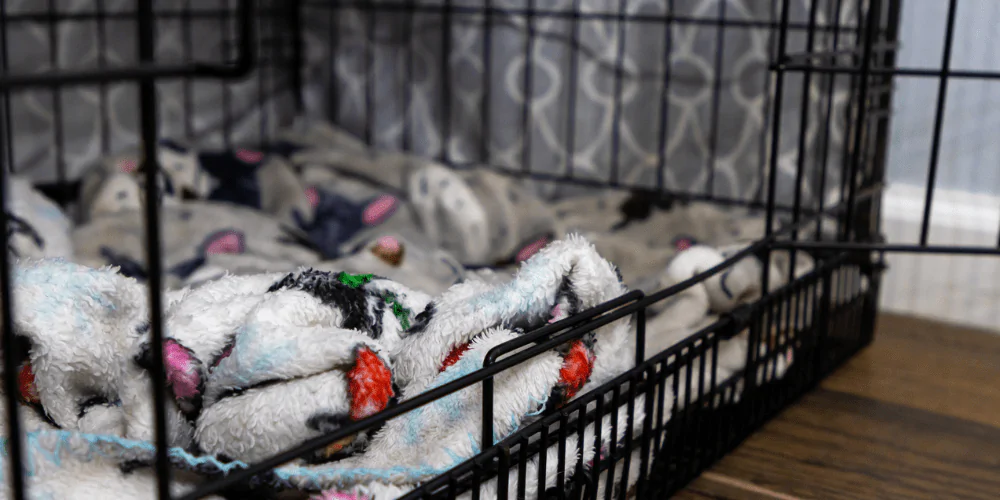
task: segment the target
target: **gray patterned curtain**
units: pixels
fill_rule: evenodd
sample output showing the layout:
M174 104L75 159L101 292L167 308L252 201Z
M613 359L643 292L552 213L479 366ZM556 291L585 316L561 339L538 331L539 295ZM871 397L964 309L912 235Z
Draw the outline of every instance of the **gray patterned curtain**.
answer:
M381 148L405 147L459 164L484 162L501 168L647 187L661 185L670 191L708 194L722 198L749 200L761 195L769 154L775 78L767 67L776 49L780 2L765 0L568 0L534 1L539 12L529 21L524 14L530 0L494 0L488 33L482 9L486 0L454 0L448 31L440 0L419 0L413 14L396 4L372 1L362 9L310 1L310 57L317 110L333 110L337 123L362 136L371 125L371 140ZM824 150L829 158L828 187L836 185L843 151L849 80L838 76L828 114L830 79L813 77L804 103L802 74L789 74L785 80L778 179L778 198L791 202L798 162L801 108L809 107L803 152L806 175L803 183L805 200L816 199ZM857 1L818 0L814 50L828 50L834 43L835 8L839 5L840 47L856 44ZM806 50L809 0L793 0L788 53ZM530 98L527 135L522 114L526 93ZM531 69L531 89L524 92L526 60ZM483 109L484 80L488 82L489 98ZM486 157L482 150L482 134L488 134ZM486 36L489 40L489 61L484 60Z
M30 175L36 182L75 178L101 155L135 146L138 142L138 95L135 83L105 85L69 86L55 91L51 89L18 90L10 98L14 171ZM50 71L54 68L85 69L132 66L137 62L135 2L131 0L57 0L54 11L49 11L49 2L37 0L6 0L6 32L9 72L18 74ZM213 81L172 81L158 84L161 136L193 139L197 144L220 146L228 141L258 143L295 114L287 81L271 66L265 66L245 81L231 85ZM216 65L235 58L235 0L159 0L153 4L158 14L156 56L159 63L198 61ZM262 22L262 36L268 36L271 25ZM50 14L61 20L51 23ZM104 11L103 18L94 14Z
M524 13L529 0L493 0L489 32L484 28L483 0L454 0L447 31L440 0L418 0L413 14L403 4L374 1L357 10L332 1L306 0L308 111L321 115L332 113L335 122L385 148L407 148L459 164L484 162L500 168L638 186L662 186L667 190L746 200L761 196L769 157L774 81L767 67L774 54L780 1L764 0L628 0L623 13L615 0L534 0L539 12L528 21ZM42 181L55 179L61 170L71 179L103 153L136 145L137 138L136 92L133 84L19 91L11 96L15 169ZM211 81L162 83L159 87L162 134L216 147L230 141L259 142L295 115L285 76L271 67L234 86ZM802 74L788 74L785 83L777 186L780 200L790 200L797 171L800 133L804 133L805 198L815 200L825 151L828 161L827 187L836 186L844 150L849 78L813 77L804 103ZM54 65L68 69L135 63L134 18L109 16L101 24L95 19L60 23L54 33L43 19L7 23L11 71L45 71ZM215 12L235 6L234 0L159 0L158 60L222 61L232 38ZM837 42L841 47L856 44L859 0L816 0L818 30L813 50L829 49L834 44L834 22L841 24ZM793 0L788 53L806 50L808 9L814 0ZM8 0L8 16L45 12L47 2ZM60 13L92 13L102 3L91 0L56 1ZM134 3L127 0L104 0L104 8L111 13L132 11ZM530 113L524 117L526 67L530 67ZM803 103L810 111L805 131L799 124ZM183 9L193 12L189 31L184 28ZM483 110L484 81L488 82L489 97ZM482 59L488 34L489 62Z

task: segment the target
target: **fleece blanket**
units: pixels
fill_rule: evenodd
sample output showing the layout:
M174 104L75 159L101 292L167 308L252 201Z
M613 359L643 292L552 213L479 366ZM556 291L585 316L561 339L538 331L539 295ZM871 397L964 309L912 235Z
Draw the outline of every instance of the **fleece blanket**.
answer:
M166 215L170 286L198 284L228 271L239 273L288 271L302 265L363 271L357 266L378 266L378 273L433 295L464 279L466 272L493 268L505 275L550 241L570 233L582 233L619 269L628 288L654 292L657 278L677 253L697 243L721 248L738 243L748 243L763 236L763 217L743 211L608 190L589 190L564 199L546 200L539 194L546 190L539 182L503 176L487 168L454 169L414 155L376 150L328 123L302 117L264 149L198 150L179 140L162 140L158 146L160 203L175 215ZM141 246L131 237L120 243L109 234L124 231L141 237L141 216L133 216L142 208L143 179L138 155L133 151L104 159L84 175L79 223L72 236L83 264L114 265L142 276ZM262 227L262 237L247 234L246 228Z
M478 168L455 170L415 156L372 150L356 139L322 122L301 120L266 150L196 151L180 141L160 141L157 201L162 204L167 300L167 341L171 459L180 472L177 489L238 469L477 370L487 350L548 321L555 321L633 289L656 292L721 263L763 234L763 218L750 213L600 190L561 200L542 200L537 186ZM126 152L95 164L84 180L76 223L23 181L10 207L12 239L7 249L21 260L17 293L28 292L20 308L28 312L18 325L22 353L18 367L25 413L45 425L29 429L31 460L80 461L110 478L126 469L123 497L151 488L152 410L148 396L149 345L144 282L147 276L142 216L143 182L136 152ZM302 460L256 479L256 484L341 495L395 496L478 453L478 387L472 387L374 429L344 438ZM496 378L497 440L630 367L634 338L618 323L527 362ZM682 341L735 308L760 298L761 260L747 256L712 278L649 308L646 352L650 356ZM779 378L793 361L791 346L749 345L745 332L718 345L717 381L743 371L748 350L786 349L776 359ZM570 432L567 450L584 438L585 453L563 458L587 469L600 447L614 446L626 431L621 409L579 435ZM770 291L786 283L792 268L788 253L771 252ZM694 386L669 399L663 421L708 390ZM814 267L809 254L797 252L793 275L800 276ZM558 449L548 450L546 477L555 478ZM47 309L75 319L71 325L41 318ZM71 332L87 330L93 344L79 349ZM31 481L70 473L61 465ZM64 256L75 263L26 259ZM481 493L495 496L495 481L484 485Z
M529 330L622 295L626 291L615 270L586 240L575 236L551 243L527 261L513 278L500 285L473 278L434 297L380 277L302 269L295 272L232 276L169 294L164 349L171 406L168 410L172 462L182 472L175 487L186 488L191 477L203 479L238 469L477 370L488 350ZM64 479L87 469L109 479L106 488L122 498L145 498L140 492L151 485L148 470L153 456L147 311L140 283L109 268L97 269L51 259L20 261L15 272L16 329L23 343L18 369L23 413L37 415L26 425L29 484L37 492L60 496L71 484ZM257 483L307 491L387 487L408 489L475 455L480 449L480 391L478 384L385 423L383 428L347 437L305 459L276 469ZM494 427L499 440L536 418L545 408L554 409L627 369L634 360L627 349L631 328L624 318L510 369L496 378ZM611 443L610 418L624 418L616 413L580 437L593 444L595 431Z

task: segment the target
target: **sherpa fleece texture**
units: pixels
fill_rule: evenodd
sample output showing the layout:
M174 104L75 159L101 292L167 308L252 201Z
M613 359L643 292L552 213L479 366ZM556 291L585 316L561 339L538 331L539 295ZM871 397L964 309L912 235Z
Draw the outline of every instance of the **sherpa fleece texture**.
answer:
M454 286L424 309L430 313L421 331L410 330L392 351L396 379L402 387L403 401L480 369L489 349L521 334L512 327L533 328L620 296L625 291L610 263L600 257L588 242L573 235L564 240L556 241L528 260L510 281L496 286L476 279ZM386 423L364 453L333 464L306 467L317 475L301 487L383 488L385 484L411 486L439 474L480 451L481 387L475 385ZM580 342L571 342L568 350L546 352L496 376L494 425L497 441L531 421L545 406L552 409L629 368L634 356L627 348L630 329L626 318L600 328ZM585 459L593 455L594 430L585 432ZM612 442L609 419L604 420L602 442ZM554 482L557 456L550 456L547 471ZM577 375L575 368L580 354L587 369ZM571 448L566 457L573 464L576 447L570 435ZM627 425L617 425L622 435ZM557 447L546 453L558 455ZM491 486L484 486L488 498Z
M152 418L152 413L144 414L133 412L150 395L150 387L142 382L139 355L140 345L149 334L147 297L145 289L133 279L124 277L111 268L92 269L60 260L19 261L13 272L14 322L17 336L22 339L19 364L16 368L23 383L20 399L38 407L49 420L60 428L134 437L143 439L151 437L132 428L133 422ZM190 440L190 428L177 412L168 412L174 444L185 446Z
M196 448L223 457L199 456L173 448L170 455L179 468L204 473L236 469L322 432L331 432L347 421L361 419L384 408L395 394L407 398L478 369L488 349L527 330L613 298L625 292L612 266L579 237L554 242L525 263L514 279L496 286L476 279L452 287L436 300L379 277L300 271L295 273L229 277L194 288L170 293L165 346L169 388L178 410L196 423ZM261 480L307 490L387 482L407 488L479 452L479 387L474 386L393 421L372 436L353 436L309 459L320 464L298 463L281 467ZM566 346L549 351L497 377L495 425L498 439L526 424L545 407L553 409L631 366L628 319L622 319ZM80 462L150 463L153 450L148 441L70 431L37 430L28 436L29 454L58 471L46 479L78 471ZM50 275L77 272L115 289L96 296L132 297L132 303L114 303L115 314L98 299L61 303L60 317L73 317L74 307L111 316L126 334L119 363L131 367L147 348L143 335L132 335L144 312L140 285L107 269L96 271L65 263L47 263ZM131 422L147 408L122 395L126 431L148 435L151 421ZM64 288L63 297L84 298L96 287ZM602 423L600 442L614 443L619 436L610 436L608 421ZM27 292L18 296L50 300L55 291ZM133 393L143 377L134 377L135 384L122 383L121 393ZM405 366L395 388L388 377ZM50 392L47 383L36 383L39 394ZM39 309L22 298L19 308ZM594 430L583 436L589 449ZM46 349L35 346L32 359ZM49 325L33 319L35 329ZM323 463L353 453L337 463ZM40 372L49 367L39 359Z
M180 407L196 424L195 440L202 451L250 462L260 460L353 420L357 420L385 408L393 394L390 364L387 351L416 320L412 311L419 311L431 300L425 295L373 276L302 270L293 273L223 278L187 292L168 312L168 339L164 349L177 354L168 360L168 382Z

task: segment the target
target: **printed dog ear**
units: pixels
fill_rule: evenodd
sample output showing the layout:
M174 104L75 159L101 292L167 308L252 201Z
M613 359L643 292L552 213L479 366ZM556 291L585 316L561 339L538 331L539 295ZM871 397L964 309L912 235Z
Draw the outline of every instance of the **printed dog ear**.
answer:
M172 339L167 339L164 343L163 351L167 385L170 389L179 407L184 414L189 415L197 414L201 408L204 389L203 364L194 356L194 352Z
M167 388L173 396L181 412L190 418L197 415L201 409L204 390L204 371L201 361L196 358L193 351L182 345L173 339L166 339L163 346L164 366ZM145 342L136 358L136 363L148 371L152 369L152 350L149 344Z

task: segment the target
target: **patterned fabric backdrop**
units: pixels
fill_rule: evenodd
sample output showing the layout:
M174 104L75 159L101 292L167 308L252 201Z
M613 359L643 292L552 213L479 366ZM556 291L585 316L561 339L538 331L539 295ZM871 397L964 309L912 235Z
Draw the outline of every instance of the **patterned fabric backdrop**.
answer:
M523 14L531 0L493 0L489 33L484 25L483 0L454 0L448 31L439 0L418 0L412 15L397 3L366 1L363 9L314 5L309 15L311 78L316 83L313 109L333 111L338 122L361 135L371 123L374 143L394 149L404 145L404 130L414 150L458 163L485 162L502 168L568 176L570 159L575 177L655 187L659 171L666 189L742 199L760 195L769 153L774 77L767 67L776 49L780 2L760 0L556 0L533 3L544 8L529 21ZM835 83L828 147L824 147L830 79L813 77L808 94L809 120L805 132L805 195L812 200L819 185L819 158L826 150L830 159L828 186L835 186L843 148L849 81L840 76ZM803 84L801 73L786 76L781 130L779 199L791 201L797 164ZM829 49L833 43L834 8L840 4L840 47L856 43L857 1L817 1L817 25L827 27L814 38L815 50ZM807 43L808 6L815 0L794 0L787 52L803 52ZM530 96L529 134L521 127L525 95ZM621 72L620 107L616 120L616 71ZM530 61L531 89L525 93L525 61ZM666 130L660 125L666 80ZM487 157L481 155L482 134L489 135ZM369 73L374 115L368 117ZM489 38L489 60L483 60L486 34ZM623 30L616 20L623 3ZM482 94L488 85L489 97L484 110ZM528 54L529 31L535 36ZM727 24L720 33L719 18Z
M529 22L523 14L529 0L492 0L489 61L484 61L484 0L454 0L447 31L439 0L418 0L411 15L402 3L362 2L362 11L335 2L309 0L306 12L308 111L322 115L332 111L335 122L362 136L371 124L372 141L385 148L410 148L460 164L484 162L502 168L563 176L570 173L579 178L655 187L659 175L666 189L743 199L761 195L769 152L774 79L766 67L774 54L780 2L760 0L550 0ZM137 141L137 93L133 84L19 91L11 97L15 168L40 180L53 180L62 167L71 179L103 152L134 146ZM267 70L235 85L209 81L160 83L161 134L213 145L234 141L256 142L296 114L283 80ZM93 19L62 23L53 31L40 19L7 23L12 72L127 65L135 63L135 20L111 15L101 24ZM819 184L819 159L825 150L831 162L827 186L835 186L843 148L849 82L843 76L834 81L832 120L827 120L829 78L814 77L808 91L809 122L804 131L800 125L803 89L802 74L789 74L785 81L778 177L779 199L788 200L794 187L800 133L805 132L806 196L811 199ZM236 4L233 0L158 0L157 57L160 62L188 59L218 63L229 46L222 22L208 13ZM840 5L840 46L855 44L858 0L793 0L788 53L806 48L807 6L816 1L818 26L832 26L835 5ZM109 13L131 11L135 3L127 0L59 0L59 13L88 13L103 4ZM8 0L9 16L45 10L48 3L31 0ZM822 29L813 41L817 51L833 46L833 29ZM185 7L193 13L189 31L176 13ZM531 88L524 92L526 61L530 62ZM530 102L527 135L523 130L525 100ZM488 154L481 156L482 135L488 134ZM534 34L530 55L526 52L529 32ZM488 86L489 96L484 110L482 94Z
M135 83L105 85L68 86L55 91L46 88L14 91L10 98L15 172L29 173L36 181L56 181L62 168L70 180L104 153L134 147L138 142L138 92ZM51 71L55 68L78 69L134 66L137 61L135 2L130 0L57 0L55 15L74 19L50 23L44 14L50 14L49 2L36 0L6 0L9 71L16 74ZM276 78L276 72L265 68L244 81L230 85L215 81L169 82L158 84L161 136L177 138L188 137L205 145L223 145L227 136L234 141L260 142L262 130L265 135L294 114L286 79ZM217 65L234 58L235 0L159 0L153 3L159 17L156 26L156 56L158 64L191 60ZM184 28L184 10L190 18L189 29ZM103 22L93 15L103 9Z

